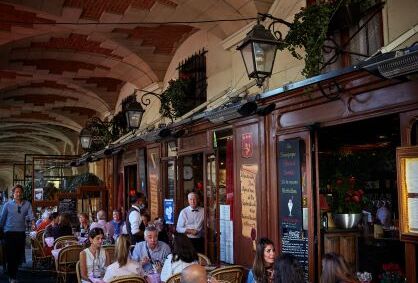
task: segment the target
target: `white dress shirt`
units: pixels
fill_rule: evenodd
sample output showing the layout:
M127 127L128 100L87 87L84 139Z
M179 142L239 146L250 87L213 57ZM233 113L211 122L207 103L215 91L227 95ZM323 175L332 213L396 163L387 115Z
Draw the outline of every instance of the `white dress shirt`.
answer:
M139 227L140 227L142 221L140 213L138 207L133 205L134 208L129 215L129 220L131 227L131 234L133 235L139 232L140 231Z
M190 238L200 238L202 237L202 233L204 218L204 209L201 207L196 207L196 209L193 209L189 206L181 210L178 220L176 230L180 233L185 233L187 228L188 229L193 229L198 231L199 233L196 235L186 234Z

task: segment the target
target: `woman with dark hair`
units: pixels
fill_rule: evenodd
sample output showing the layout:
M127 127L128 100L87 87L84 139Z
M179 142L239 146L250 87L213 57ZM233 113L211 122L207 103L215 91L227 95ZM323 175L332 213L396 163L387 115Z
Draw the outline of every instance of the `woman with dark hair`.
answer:
M83 283L87 283L91 281L88 278L90 274L92 274L95 268L100 271L104 270L105 266L109 265L110 260L106 256L105 250L101 248L104 236L104 231L100 228L94 228L89 231L89 235L90 247L83 250L80 254L80 271Z
M173 253L168 256L164 263L163 268L161 274L161 281L164 282L171 276L175 274L180 273L182 270L190 265L198 263L198 257L197 253L188 237L184 234L179 233L175 235L173 243Z
M109 282L120 276L133 275L138 275L138 271L137 268L141 268L137 261L133 261L130 257L130 246L131 244L129 235L119 235L119 236L116 242L115 252L115 256L117 260L106 268L106 272L103 279L104 282Z
M56 239L63 236L68 236L72 235L72 229L70 223L70 219L68 214L62 214L59 216L59 220L58 225L57 225L52 228L52 238L53 236L55 240Z
M289 254L283 254L275 260L274 267L274 283L305 283L303 269L298 260L293 255Z
M81 212L80 214L79 212L78 218L80 223L79 230L80 234L82 237L87 236L90 227L88 214L83 212Z
M322 262L322 273L320 283L356 283L358 282L353 275L348 266L346 262L342 256L334 253L328 253L323 256Z
M256 253L252 269L249 273L247 279L247 283L271 283L273 279L273 265L275 257L275 252L274 243L270 239L266 238L260 238L256 246Z

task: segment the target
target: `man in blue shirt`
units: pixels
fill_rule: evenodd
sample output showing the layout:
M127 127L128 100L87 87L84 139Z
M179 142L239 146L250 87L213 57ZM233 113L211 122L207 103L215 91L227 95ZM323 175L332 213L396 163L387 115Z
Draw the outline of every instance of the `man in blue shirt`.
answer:
M20 264L21 257L24 253L25 245L25 239L26 217L32 222L32 230L35 230L35 220L30 202L23 200L23 187L20 185L16 185L13 189L13 200L8 201L3 207L0 219L0 228L4 231L7 267L9 276L9 282L13 283L17 282L16 278L19 264Z
M155 226L149 226L145 228L144 236L145 234L145 241L140 242L136 244L132 253L132 258L135 260L140 262L145 272L148 272L154 268L157 269L157 272L160 273L163 264L168 255L171 254L171 250L169 246L165 243L158 240L158 231Z

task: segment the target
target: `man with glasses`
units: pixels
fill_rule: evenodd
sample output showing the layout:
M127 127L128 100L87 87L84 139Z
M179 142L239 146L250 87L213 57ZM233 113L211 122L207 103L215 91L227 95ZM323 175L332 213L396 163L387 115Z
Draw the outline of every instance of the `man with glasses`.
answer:
M132 253L132 258L137 261L139 261L142 266L144 271L148 272L155 268L158 273L161 273L162 265L170 253L171 255L171 250L169 246L165 243L158 240L158 229L153 225L149 225L151 226L146 227L144 232L145 236L145 241L140 242L136 244Z
M6 259L9 278L9 282L15 283L17 275L18 267L22 258L25 253L24 251L25 247L25 239L26 217L32 222L32 230L35 230L35 219L32 211L32 207L30 202L23 200L23 187L20 185L16 185L13 189L13 200L8 201L3 207L0 219L0 229L4 230L4 234L6 253Z

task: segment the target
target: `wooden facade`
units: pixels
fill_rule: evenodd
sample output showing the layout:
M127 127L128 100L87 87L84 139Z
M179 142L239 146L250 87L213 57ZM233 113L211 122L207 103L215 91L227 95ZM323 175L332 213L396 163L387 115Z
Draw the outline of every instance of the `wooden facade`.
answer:
M163 215L163 199L169 197L175 198L175 217L186 202L186 187L188 181L183 180L183 167L195 156L199 163L203 185L203 197L201 204L206 207L212 205L211 190L212 186L209 167L210 161L218 157L214 139L214 132L226 128L230 129L233 142L233 214L244 217L233 217L233 235L234 263L251 267L254 255L254 238L267 237L273 239L279 249L282 242L279 224L280 204L278 177L278 157L277 146L279 142L296 138L303 142L303 153L301 167L303 180L302 185L303 213L307 213L308 261L309 278L311 282L318 280L321 268L320 263L324 246L329 247L331 241L322 237L320 224L318 170L318 129L325 127L365 120L369 118L392 114L400 116L401 146L410 146L410 134L412 125L418 118L418 82L414 81L386 80L362 70L351 69L331 76L327 75L316 82L305 80L306 85L298 83L263 94L258 106L274 103L277 109L265 116L254 115L219 124L213 124L205 119L180 126L186 130L185 136L175 138L171 137L148 142L142 141L128 147L123 153L112 157L112 161L106 165L108 174L114 168L113 176L108 176L107 183L113 183L113 189L110 195L110 202L116 208L121 205L127 207L126 197L128 193L124 168L139 162L138 151L142 149L146 151L146 192L149 201L148 205L152 218ZM243 197L243 187L241 183L243 170L252 171L254 183L256 204L255 219L247 213L246 201ZM205 213L206 227L211 226L207 233L217 232L217 243L206 239L206 251L211 254L210 249L215 249L212 253L214 260L219 261L219 201L215 211ZM414 282L415 278L416 247L414 243L406 243L406 272L409 282ZM168 183L167 168L174 163L176 180L171 186L174 193L168 191ZM212 227L210 223L209 213L214 213L218 224ZM175 142L175 153L169 156L169 144ZM137 166L137 184L141 183L139 166ZM323 94L324 90L333 95L331 99ZM337 83L339 87L339 93L334 89ZM219 179L215 184L219 192ZM214 168L219 172L219 163ZM350 254L355 262L356 255Z

